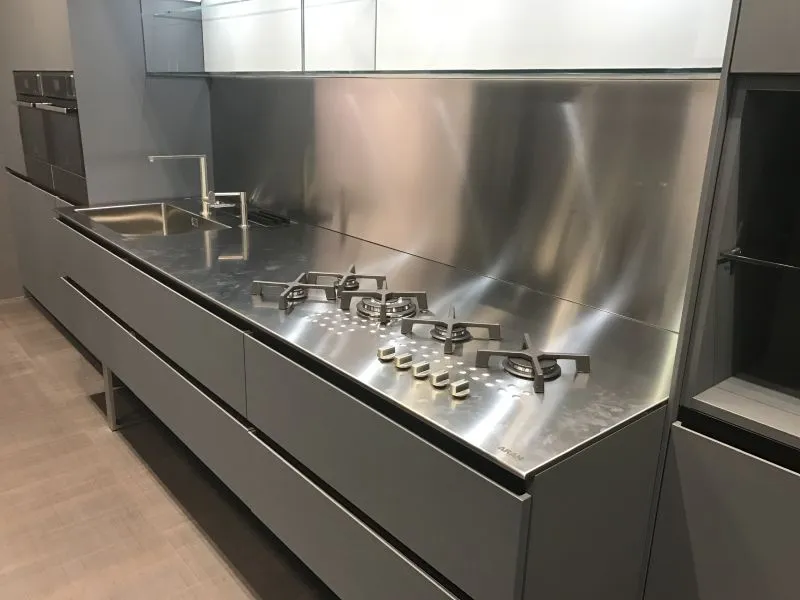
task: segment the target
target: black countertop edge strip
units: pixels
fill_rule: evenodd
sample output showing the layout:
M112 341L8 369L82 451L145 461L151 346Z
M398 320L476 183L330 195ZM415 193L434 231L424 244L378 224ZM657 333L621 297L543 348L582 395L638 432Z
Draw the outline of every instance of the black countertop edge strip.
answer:
M483 475L510 492L519 495L526 493L526 481L465 446L389 401L365 389L358 383L326 366L319 361L263 330L255 328L254 324L221 307L198 293L190 287L164 275L144 261L126 253L97 234L80 226L67 218L61 218L63 223L142 271L154 279L185 297L234 327L245 332L255 339L350 395L402 427L427 441L455 459Z
M747 430L689 408L683 407L679 410L678 418L684 428L695 432L789 470L800 475L800 451L782 443Z
M69 277L63 277L67 282L94 304L109 318L131 335L146 348L198 389L225 413L232 418L309 480L397 550L416 566L459 599L470 600L468 596L409 548L367 515L270 438L254 427L249 422L230 407L220 398L129 326L77 283Z
M35 182L25 175L8 167L5 167L6 172L47 193L75 207L81 207L83 205L69 198L65 197L54 190L43 187Z

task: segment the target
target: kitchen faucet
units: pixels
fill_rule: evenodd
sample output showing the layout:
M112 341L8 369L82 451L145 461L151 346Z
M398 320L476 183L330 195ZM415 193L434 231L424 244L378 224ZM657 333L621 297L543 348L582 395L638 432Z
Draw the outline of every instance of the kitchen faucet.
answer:
M235 192L215 193L209 189L208 180L207 155L203 154L182 154L180 155L150 155L147 157L150 163L160 160L194 159L199 161L200 175L200 193L202 205L202 216L207 218L209 215L209 209L216 208L226 208L235 207L237 204L223 203L216 200L217 197L227 197L238 196L240 200L240 227L244 229L248 227L248 205L246 192Z

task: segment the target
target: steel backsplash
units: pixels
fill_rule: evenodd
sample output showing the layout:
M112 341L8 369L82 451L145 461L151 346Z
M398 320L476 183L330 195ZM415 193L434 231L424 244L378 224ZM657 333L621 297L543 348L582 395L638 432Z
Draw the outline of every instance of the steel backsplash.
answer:
M667 77L347 77L221 78L211 81L214 176L220 189L246 189L254 204L314 224L437 261L465 268L677 332L679 326L715 106L718 78L682 76Z

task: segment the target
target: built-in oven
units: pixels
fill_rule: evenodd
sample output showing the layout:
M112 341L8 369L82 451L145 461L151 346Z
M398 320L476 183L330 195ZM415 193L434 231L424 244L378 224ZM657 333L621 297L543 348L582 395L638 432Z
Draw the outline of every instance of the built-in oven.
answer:
M46 72L14 71L14 78L21 136L27 177L34 183L74 203L81 204L88 203L78 109L73 74L69 72Z

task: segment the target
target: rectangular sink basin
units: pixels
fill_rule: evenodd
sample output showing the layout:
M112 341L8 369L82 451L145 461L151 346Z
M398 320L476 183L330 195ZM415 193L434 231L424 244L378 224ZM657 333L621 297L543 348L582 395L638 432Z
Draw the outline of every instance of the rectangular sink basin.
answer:
M92 222L108 228L124 236L166 236L201 231L228 229L226 225L207 219L166 203L145 204L82 208L75 211L85 214Z

